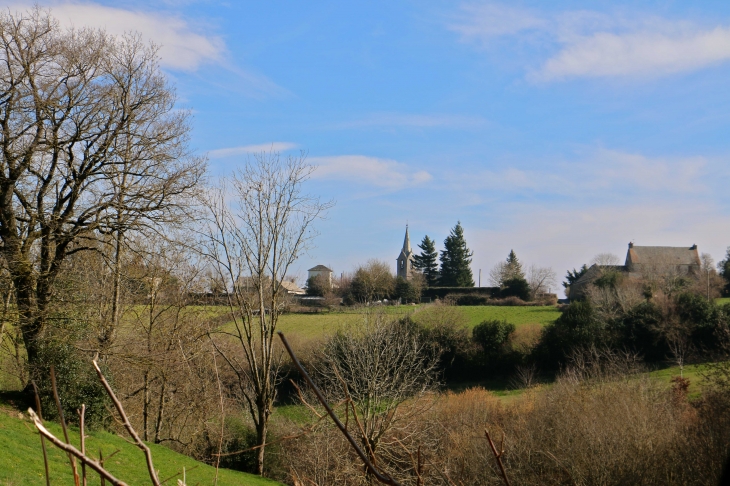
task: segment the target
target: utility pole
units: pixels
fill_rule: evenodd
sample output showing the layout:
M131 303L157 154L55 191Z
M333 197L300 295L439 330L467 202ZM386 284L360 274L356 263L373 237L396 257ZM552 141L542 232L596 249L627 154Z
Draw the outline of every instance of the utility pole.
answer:
M481 269L479 269L478 286L479 287L481 287Z

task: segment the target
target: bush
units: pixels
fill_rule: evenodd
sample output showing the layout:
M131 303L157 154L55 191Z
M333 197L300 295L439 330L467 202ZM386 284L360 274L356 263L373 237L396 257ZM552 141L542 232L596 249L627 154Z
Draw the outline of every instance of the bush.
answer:
M594 310L589 301L574 301L555 322L544 327L540 341L533 351L533 355L544 369L557 370L561 364L565 362L566 357L575 349L596 346L600 347L608 342L605 325L597 319Z
M514 324L508 323L507 321L491 320L487 320L475 326L472 331L473 340L480 346L483 353L489 356L495 356L504 352L509 343L510 339L516 328Z
M502 288L500 292L500 297L504 298L507 297L516 297L524 301L530 300L530 290L529 283L523 278L515 277L517 278L508 279L502 282Z
M76 347L80 324L70 321L63 322L59 320L53 330L49 329L47 335L38 341L38 366L31 372L39 389L42 410L44 419L58 421L59 417L52 391L50 368L54 367L58 393L62 406L65 420L69 423L78 423L79 418L76 411L80 409L82 404L86 405L85 422L90 428L102 426L108 422L106 407L110 402L106 392L91 362L92 356ZM112 383L112 378L105 366L101 363L102 370L107 380Z

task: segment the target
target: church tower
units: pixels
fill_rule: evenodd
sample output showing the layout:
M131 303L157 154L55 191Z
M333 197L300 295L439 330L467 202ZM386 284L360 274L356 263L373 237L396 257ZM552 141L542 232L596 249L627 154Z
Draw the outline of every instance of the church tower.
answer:
M413 264L413 253L410 242L408 227L407 224L403 247L397 259L397 276L409 280L412 278Z

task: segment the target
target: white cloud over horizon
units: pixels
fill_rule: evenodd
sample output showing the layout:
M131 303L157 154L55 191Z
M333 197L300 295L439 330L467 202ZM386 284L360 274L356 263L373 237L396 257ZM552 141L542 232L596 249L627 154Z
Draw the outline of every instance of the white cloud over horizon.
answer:
M524 168L512 167L484 170L462 176L445 174L441 179L463 191L480 191L485 190L512 193L529 193L533 195L558 195L578 197L598 197L604 194L634 194L654 197L658 194L674 197L691 193L701 193L708 189L707 169L709 160L701 156L678 157L648 156L642 154L598 147L585 150L571 160L558 160L539 168ZM720 170L716 175L728 173Z
M132 32L139 32L145 40L154 42L158 46L161 65L167 68L193 72L202 64L209 62L221 62L225 49L225 44L221 37L205 33L193 28L188 21L181 17L170 13L136 10L130 10L91 3L71 2L55 2L48 4L41 4L42 8L49 8L53 17L57 19L62 27L71 28L100 28L115 36L120 36ZM37 4L27 3L17 3L6 7L12 14L21 13L31 9Z
M547 38L554 47L552 54L527 66L527 79L534 82L547 82L578 78L651 78L697 70L730 61L730 25L703 25L684 20L680 21L647 16L639 12L629 17L590 11L566 11L551 16L530 10L490 3L462 5L458 19L447 23L447 27L461 36L462 41L488 47L498 38L511 37L529 41L535 36L543 47Z
M325 179L345 180L360 184L364 183L378 187L393 190L407 188L429 182L432 178L431 174L422 170L415 170L407 165L394 160L360 155L341 155L335 156L309 157L307 161L318 167L313 175L314 178Z
M273 142L266 144L259 144L215 149L208 152L208 157L211 159L219 159L250 154L277 152L283 152L297 148L299 145L288 142Z

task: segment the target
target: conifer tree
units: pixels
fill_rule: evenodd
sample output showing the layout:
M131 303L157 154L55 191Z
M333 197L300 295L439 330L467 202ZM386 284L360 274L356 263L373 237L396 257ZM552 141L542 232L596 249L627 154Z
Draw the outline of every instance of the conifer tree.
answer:
M423 274L425 278L427 287L432 287L436 285L439 279L438 256L435 246L435 242L426 235L418 246L421 250L420 254L414 256L414 268Z
M511 250L506 260L507 264L505 268L505 280L519 279L525 280L525 275L522 269L522 266L515 254L514 250Z
M514 250L511 250L506 260L506 264L503 265L503 271L500 295L504 297L514 296L524 300L528 300L530 288L523 271L522 266L515 254Z
M447 287L474 287L474 282L470 266L473 253L468 249L460 222L457 222L457 224L452 230L450 234L444 241L444 249L441 253L440 285Z

